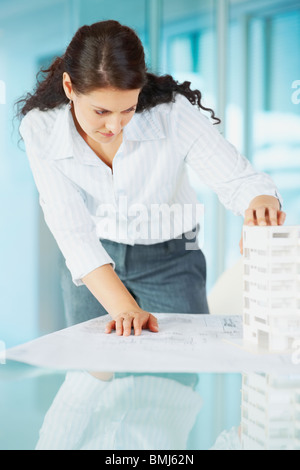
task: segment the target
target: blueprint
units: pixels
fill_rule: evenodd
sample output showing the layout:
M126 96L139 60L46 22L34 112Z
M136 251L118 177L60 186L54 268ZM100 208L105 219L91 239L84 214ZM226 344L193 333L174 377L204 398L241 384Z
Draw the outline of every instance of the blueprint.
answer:
M153 333L145 329L140 336L131 335L127 337L119 336L114 332L108 335L104 332L106 323L110 320L109 316L100 317L50 334L11 349L6 352L6 358L42 367L49 367L54 369L123 372L231 372L254 371L259 372L278 371L282 369L286 372L288 367L293 374L294 368L289 355L267 355L253 354L235 344L241 341L243 335L242 316L223 316L188 314L171 314L154 313L158 320L159 326L159 333Z

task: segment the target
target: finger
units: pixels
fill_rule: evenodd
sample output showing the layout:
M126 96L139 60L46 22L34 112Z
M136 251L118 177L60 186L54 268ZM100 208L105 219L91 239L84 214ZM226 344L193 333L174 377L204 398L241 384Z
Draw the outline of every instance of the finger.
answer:
M141 334L142 330L142 323L140 318L139 317L135 317L137 318L134 318L133 323L134 331L134 335L138 336L139 335Z
M131 335L132 323L132 319L130 316L129 318L125 318L123 322L123 335L125 336L129 336Z
M150 314L148 322L148 326L149 330L153 332L157 332L159 331L158 322L157 318L154 315Z
M279 211L278 218L278 223L279 225L283 225L285 221L286 217L286 213L281 211Z
M266 209L265 207L261 207L257 209L256 210L256 217L257 225L261 226L265 226L267 225L266 214Z
M108 323L107 324L105 328L105 333L109 333L107 334L111 333L112 330L115 329L115 321L113 320Z
M239 243L240 250L240 254L243 254L243 236L242 236Z
M276 208L269 207L268 210L268 214L269 224L273 226L274 226L278 225L277 210Z
M116 321L116 334L119 335L123 335L123 318L118 318Z
M255 220L254 211L252 209L248 209L245 211L244 224L247 225L255 225Z

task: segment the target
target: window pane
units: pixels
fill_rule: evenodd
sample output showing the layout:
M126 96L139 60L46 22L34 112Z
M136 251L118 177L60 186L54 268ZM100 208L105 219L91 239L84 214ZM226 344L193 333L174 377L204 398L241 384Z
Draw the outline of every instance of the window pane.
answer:
M252 161L256 169L266 172L274 179L284 200L284 209L287 213L286 224L299 224L300 216L300 106L296 101L296 89L292 88L293 83L300 79L300 57L299 53L300 37L300 8L299 1L239 1L235 0L230 3L228 93L228 102L226 120L226 134L228 139ZM235 242L237 219L227 212L226 247L226 265L231 264L238 256L238 251L232 240ZM294 103L292 98L294 91Z
M284 200L284 209L287 213L286 224L299 224L300 218L300 123L300 105L293 101L293 83L300 79L300 56L299 52L300 38L300 6L296 11L277 14L263 20L260 27L264 29L267 44L266 51L266 60L268 68L265 72L265 81L263 90L264 106L254 108L253 121L253 161L258 168L269 173L278 185Z
M200 90L203 97L202 102L204 106L215 109L216 103L216 87L217 81L216 72L217 66L215 16L215 5L212 0L183 2L179 0L164 0L163 5L162 32L162 45L161 72L171 74L178 82L191 81L191 88ZM203 250L207 260L208 274L207 284L209 288L215 282L216 250L217 236L215 228L216 218L216 197L211 191L199 183L198 178L189 170L191 181L196 191L199 202L204 203L204 226L199 241L204 240Z

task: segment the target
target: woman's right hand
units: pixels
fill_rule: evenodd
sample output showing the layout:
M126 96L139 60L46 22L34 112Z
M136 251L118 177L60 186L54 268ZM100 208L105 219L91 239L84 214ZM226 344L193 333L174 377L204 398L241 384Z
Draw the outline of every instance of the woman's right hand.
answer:
M105 332L109 334L112 330L116 330L116 334L120 336L127 336L131 335L132 327L134 331L134 335L140 335L143 329L148 329L153 332L158 332L158 322L155 316L150 313L139 308L121 313L120 314L114 315L114 319L109 322L106 326Z
M106 326L105 333L111 333L114 329L118 335L130 336L133 327L135 335L140 335L143 328L154 332L158 332L158 323L156 318L148 312L141 309L136 301L118 276L111 264L107 264L97 268L82 278L83 282L95 297L110 315L112 319Z

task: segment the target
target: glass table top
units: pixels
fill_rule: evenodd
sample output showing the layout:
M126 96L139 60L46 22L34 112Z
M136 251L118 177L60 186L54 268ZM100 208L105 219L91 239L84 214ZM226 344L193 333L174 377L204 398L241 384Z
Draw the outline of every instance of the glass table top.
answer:
M0 388L1 392L0 413L0 450L7 450L112 450L116 451L143 450L191 451L196 450L300 450L300 375L290 375L259 373L144 373L91 372L84 370L59 371L31 366L9 360L0 366Z

